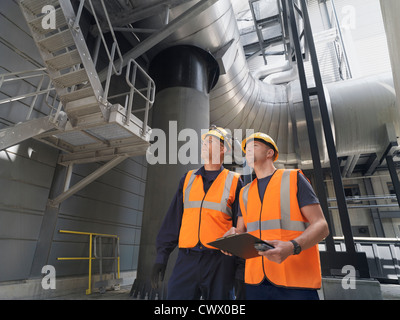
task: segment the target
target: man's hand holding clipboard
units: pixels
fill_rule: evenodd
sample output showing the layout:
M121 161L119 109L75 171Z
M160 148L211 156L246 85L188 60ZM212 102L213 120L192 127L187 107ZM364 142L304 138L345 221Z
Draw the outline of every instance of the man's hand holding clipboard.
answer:
M224 254L229 255L234 255L244 259L249 259L254 258L260 256L259 252L264 252L274 248L272 245L248 233L235 233L237 229L233 228L227 232L224 237L218 239L208 244L221 250Z

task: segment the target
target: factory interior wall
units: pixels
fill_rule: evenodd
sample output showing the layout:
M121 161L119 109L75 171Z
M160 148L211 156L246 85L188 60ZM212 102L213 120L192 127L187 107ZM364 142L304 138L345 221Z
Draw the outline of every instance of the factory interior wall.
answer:
M88 186L61 204L52 239L50 252L47 263L56 267L58 277L68 277L87 275L87 261L57 261L57 257L68 256L86 256L89 250L87 237L59 234L60 229L88 232L114 234L120 236L121 272L137 270L147 169L148 167L145 156L128 159ZM24 280L29 278L43 220L44 213L55 171L59 151L31 139L4 151L0 152L0 283ZM28 29L23 20L20 10L15 0L0 1L0 74L42 67L42 61ZM29 100L0 106L0 129L25 120L30 102ZM372 223L368 209L358 209L349 213L353 226L370 226L370 235L374 236ZM379 195L390 193L386 183L391 181L387 173L376 173L372 181L375 193ZM72 185L100 167L100 163L74 166L72 178ZM400 219L387 218L382 221L387 237L400 237ZM0 91L0 99L25 93L31 84L27 82L18 86L3 86ZM47 107L44 102L39 102L31 117L43 116ZM332 213L337 229L337 235L340 235L339 220L333 209ZM327 187L329 196L333 196L333 185L327 176ZM350 181L359 184L361 193L365 195L361 177L358 182ZM95 263L93 273L99 272ZM9 34L16 35L9 38ZM178 186L170 186L174 189Z
M58 230L68 230L119 235L120 241L121 271L136 270L138 257L147 165L144 157L136 157L128 159L76 194L62 203L60 207L54 232L47 264L55 266L57 277L83 275L88 273L88 261L58 261L56 257L84 257L89 255L89 236L79 235L60 234ZM0 250L1 254L0 275L0 282L29 279L32 264L53 177L58 154L55 150L31 139L0 153ZM71 184L76 183L102 164L92 164L78 165L74 168ZM112 266L108 263L103 270L104 273L111 272ZM93 262L93 273L99 273L98 264Z
M138 257L147 166L146 158L142 156L128 159L61 204L52 238L47 264L55 266L58 278L88 274L88 261L57 261L57 257L88 257L89 247L88 236L63 234L58 233L60 229L118 235L120 239L121 272L136 270ZM33 139L29 139L0 153L0 282L25 280L29 278L46 206L58 159L59 151ZM0 1L0 73L6 73L41 68L43 63L16 1ZM0 129L25 121L31 100L27 99L0 106ZM0 99L32 91L32 85L36 84L35 79L29 79L17 85L4 84L0 91ZM102 162L74 166L71 182L71 186L101 166ZM32 114L32 118L44 116L47 106L40 97ZM93 273L98 272L98 264L93 262ZM103 273L109 272L110 268L104 268Z

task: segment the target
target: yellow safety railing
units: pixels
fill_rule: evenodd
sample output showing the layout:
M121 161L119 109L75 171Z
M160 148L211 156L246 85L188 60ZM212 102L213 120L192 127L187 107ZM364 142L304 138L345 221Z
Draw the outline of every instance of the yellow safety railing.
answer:
M116 257L113 258L117 260L117 279L120 279L120 266L119 243L119 237L116 235L104 234L98 233L84 232L65 230L59 230L60 233L64 233L80 235L89 235L89 257L58 257L57 260L89 260L89 273L88 288L86 291L87 295L91 294L92 282L92 260L100 259L93 255L93 236L97 237L114 238L117 240L117 246Z

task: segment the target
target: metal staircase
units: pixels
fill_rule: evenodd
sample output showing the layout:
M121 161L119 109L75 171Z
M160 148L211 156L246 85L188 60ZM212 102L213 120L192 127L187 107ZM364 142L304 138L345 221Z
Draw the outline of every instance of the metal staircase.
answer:
M96 106L88 102L94 99L82 100L88 98L95 98L98 102L103 94L102 86L97 76L96 70L81 30L76 23L76 16L70 1L60 0L21 0L20 6L31 31L40 53L43 59L58 95L70 120L76 127L80 116L101 112L107 121L107 107L100 103ZM55 10L55 29L49 28L43 28L42 24L44 18L43 7L47 5L52 6Z
M111 160L119 156L127 156L144 155L149 145L150 129L147 124L148 114L154 101L155 87L154 82L134 60L125 61L126 69L126 82L130 89L125 95L127 101L124 106L110 103L108 96L112 74L121 75L123 58L111 24L107 28L113 36L113 43L107 42L103 34L96 14L96 10L104 10L104 15L109 16L103 0L97 1L95 11L92 0L81 0L76 13L70 0L20 0L20 8L27 22L45 65L47 73L55 90L60 105L56 116L66 115L68 121L58 121L62 118L47 117L50 123L45 119L33 119L13 127L0 130L1 150L22 141L21 139L33 137L38 140L64 151L60 156L59 163L65 165ZM99 48L101 39L109 61L107 78L103 87L96 70L98 50L92 57L79 24L82 13L85 7L94 15L99 32ZM138 89L133 85L139 70L147 81L145 88ZM143 108L132 111L133 95L141 97ZM52 27L48 27L42 22L46 19L52 19L56 22ZM119 68L114 65L114 58L117 54L121 64ZM143 121L133 114L138 112L144 113ZM35 121L35 130L29 129Z

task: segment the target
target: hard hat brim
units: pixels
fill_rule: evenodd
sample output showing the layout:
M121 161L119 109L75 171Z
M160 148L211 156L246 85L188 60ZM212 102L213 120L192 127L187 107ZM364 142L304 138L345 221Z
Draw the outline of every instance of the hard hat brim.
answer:
M223 134L222 136L219 132L212 130L206 133L201 136L203 142L207 136L213 136L219 138L221 143L227 144L228 150L228 151L232 149L231 144L227 141L225 140Z
M261 136L259 137L256 132L256 134L252 134L251 136L247 138L242 141L242 150L246 155L246 144L249 142L254 141L258 141L265 144L266 145L274 150L275 155L273 160L274 162L278 159L279 155L279 151L274 141L270 138L266 138L263 136Z

